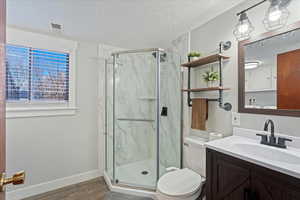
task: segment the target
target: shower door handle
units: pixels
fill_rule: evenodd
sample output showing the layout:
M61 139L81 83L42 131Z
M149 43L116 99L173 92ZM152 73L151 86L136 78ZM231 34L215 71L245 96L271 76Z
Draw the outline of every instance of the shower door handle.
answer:
M168 116L168 107L162 107L161 114L161 116Z

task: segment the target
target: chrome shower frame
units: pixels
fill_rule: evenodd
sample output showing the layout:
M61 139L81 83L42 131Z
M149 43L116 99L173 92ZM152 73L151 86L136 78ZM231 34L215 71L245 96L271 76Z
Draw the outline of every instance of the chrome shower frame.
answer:
M160 48L149 48L147 49L132 50L122 51L118 51L111 54L113 60L112 64L113 64L112 76L113 80L112 84L113 86L113 97L112 101L115 102L116 98L116 89L115 76L117 65L118 65L117 60L120 55L127 54L142 53L153 52L157 54L156 59L156 102L156 180L160 179L160 118L160 101L161 95L160 97L161 79L161 62L160 58L162 53L165 53L165 50ZM113 173L112 177L111 184L117 186L143 190L148 191L155 191L155 188L149 188L141 187L134 185L123 184L118 182L116 178L116 155L115 157L116 151L116 140L115 133L116 129L115 120L114 119L112 125L113 129L113 153L112 157L113 163ZM182 122L178 122L182 124L180 124L180 136L181 134L180 141L180 166L182 169L183 163L183 157L182 159L183 151L183 126ZM108 162L107 153L107 149L108 145L107 143L108 131L107 114L105 115L105 152L105 162ZM107 74L108 70L107 69L109 63L106 59L105 64L105 94L108 95L107 88L107 83L108 79ZM113 103L112 111L113 113L112 119L116 118L116 112L115 103ZM183 105L182 98L181 94L181 102L180 115L182 120ZM107 113L108 104L107 105L107 98L105 101L105 112ZM107 163L105 163L106 172L108 169ZM182 78L180 73L180 81L182 86Z

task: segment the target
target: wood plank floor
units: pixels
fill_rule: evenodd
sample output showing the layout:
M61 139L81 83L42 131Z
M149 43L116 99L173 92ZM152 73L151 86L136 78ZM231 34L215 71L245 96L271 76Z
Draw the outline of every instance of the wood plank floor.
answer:
M121 194L112 192L109 191L107 186L103 178L97 178L99 179L95 179L85 182L69 186L53 191L42 194L28 198L24 199L25 200L153 200L149 198L147 198Z

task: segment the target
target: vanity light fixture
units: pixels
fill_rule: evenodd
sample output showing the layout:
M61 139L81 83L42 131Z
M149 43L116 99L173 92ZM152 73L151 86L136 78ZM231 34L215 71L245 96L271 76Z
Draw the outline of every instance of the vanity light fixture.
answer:
M254 30L254 28L249 19L246 13L247 12L244 12L240 14L240 18L238 23L235 28L234 32L233 32L235 36L239 41L247 39L251 38L250 37L251 32L255 31Z
M269 0L271 5L270 6L267 12L263 21L264 24L266 29L269 30L273 30L278 29L286 25L289 16L289 12L287 9L287 7L291 1L292 0Z
M246 12L268 1L270 2L270 6L263 21L264 25L267 30L271 30L278 29L284 26L287 22L287 20L289 16L289 12L286 7L290 4L291 0L262 0L256 4L236 14L239 16L239 21L235 28L233 32L235 36L238 41L249 39L251 36L251 32L253 32L254 28L251 23L248 17Z
M257 68L263 63L260 61L246 61L245 64L245 69L248 70Z

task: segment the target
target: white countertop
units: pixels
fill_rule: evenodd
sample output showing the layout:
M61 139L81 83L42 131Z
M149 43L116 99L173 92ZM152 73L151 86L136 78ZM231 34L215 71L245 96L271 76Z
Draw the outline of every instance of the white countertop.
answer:
M262 133L262 131L258 131L246 129L238 128L234 128L234 132L232 136L217 140L209 142L205 144L206 147L217 151L240 159L246 161L280 172L300 179L300 138L277 134L277 136L283 136L289 138L293 140L291 143L287 142L288 149L283 149L260 144L260 137L256 136L257 133Z

